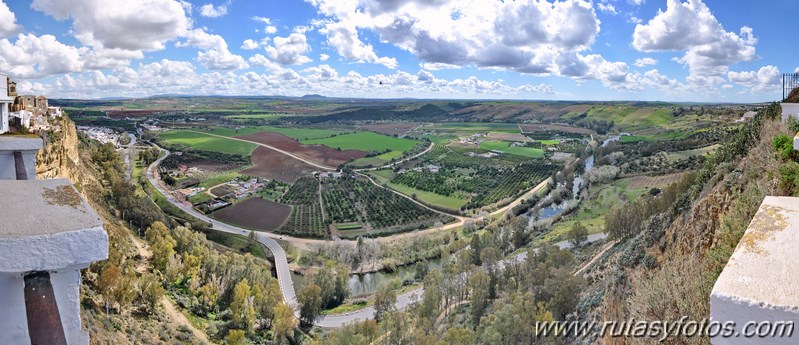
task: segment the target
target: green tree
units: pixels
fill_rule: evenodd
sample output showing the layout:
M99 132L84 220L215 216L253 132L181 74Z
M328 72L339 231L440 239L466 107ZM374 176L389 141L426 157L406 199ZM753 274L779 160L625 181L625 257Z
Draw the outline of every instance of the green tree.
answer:
M471 258L472 264L479 266L481 265L481 259L480 255L482 250L482 243L479 234L474 234L471 240L470 246L472 255L471 254Z
M471 302L471 311L472 321L474 325L477 325L485 312L489 304L489 288L490 280L488 274L482 269L476 266L469 277L468 285L471 292L470 296Z
M396 302L396 293L391 285L385 284L380 286L376 293L374 298L375 316L376 321L381 321L384 315L394 310Z
M159 280L153 274L147 274L141 278L139 283L140 289L140 296L145 305L147 311L151 316L155 313L157 306L164 295L165 291Z
M303 325L311 326L321 314L322 308L321 288L313 282L305 286L300 292L297 297L300 307L300 320Z
M251 289L247 278L243 278L234 288L230 307L232 320L236 325L243 325L245 330L251 330L255 319L255 312L253 300L251 293Z
M569 231L567 236L571 244L576 248L582 246L587 240L589 232L587 228L578 220Z
M274 335L276 341L281 344L285 341L288 336L292 334L293 330L297 327L298 322L295 318L291 307L285 303L281 302L274 306L272 328Z
M233 329L231 330L230 330L225 338L225 344L228 345L244 345L245 343L245 333L243 330Z

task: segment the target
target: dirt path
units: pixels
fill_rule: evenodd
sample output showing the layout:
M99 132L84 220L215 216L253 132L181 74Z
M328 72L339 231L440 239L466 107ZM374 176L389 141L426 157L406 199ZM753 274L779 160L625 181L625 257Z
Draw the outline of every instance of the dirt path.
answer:
M611 241L607 243L601 248L601 250L594 255L591 260L590 260L579 268L574 274L575 276L581 274L585 269L589 267L595 262L600 259L602 255L612 248L616 243L615 241Z
M185 316L178 310L173 301L166 296L163 296L161 300L166 316L171 320L173 325L184 324L189 328L197 339L201 341L200 343L211 344L212 343L204 332L194 327ZM145 242L128 231L129 236L137 250L138 253L141 258L136 265L136 271L141 274L146 273L149 267L148 264L152 256L152 254Z
M423 151L415 155L396 162L392 163L379 167L360 169L353 169L357 172L370 171L385 169L390 168L397 165L417 158L431 151L434 147L434 143L432 141L429 146Z
M174 304L174 302L166 296L163 296L161 302L164 307L165 315L171 320L174 325L182 324L187 326L192 332L194 336L199 342L199 344L213 344L208 338L206 334L193 326L182 312L179 311Z

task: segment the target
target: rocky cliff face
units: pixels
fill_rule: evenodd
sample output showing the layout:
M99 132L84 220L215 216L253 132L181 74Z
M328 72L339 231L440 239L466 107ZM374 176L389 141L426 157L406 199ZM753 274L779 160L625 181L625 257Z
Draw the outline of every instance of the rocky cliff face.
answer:
M61 131L49 134L44 138L45 142L42 149L37 156L37 178L41 179L58 178L69 178L71 182L77 186L84 184L87 174L82 173L84 166L81 160L79 149L80 142L75 124L66 118L61 119Z

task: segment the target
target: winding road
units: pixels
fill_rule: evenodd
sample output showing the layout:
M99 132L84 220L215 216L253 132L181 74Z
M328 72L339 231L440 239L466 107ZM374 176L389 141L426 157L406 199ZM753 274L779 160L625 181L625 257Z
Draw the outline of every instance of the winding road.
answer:
M269 250L273 255L277 279L285 302L294 309L295 316L299 317L299 308L286 254L276 239L284 240L296 246L307 248L311 245L328 243L331 241L305 239L265 232L255 231L255 239ZM169 155L169 151L154 145L165 153L146 169L146 175L151 184L172 204L191 215L203 221L210 223L215 230L233 234L247 236L253 231L214 220L197 211L190 205L185 204L175 199L172 195L163 185L157 170L158 165ZM473 218L457 216L457 221L443 226L430 229L378 238L382 241L390 241L407 236L417 236L436 231L455 228L462 225L467 219L483 219L504 213L539 191L549 183L549 178L507 205L485 216ZM375 312L375 307L372 306L349 313L322 316L314 323L318 326L326 328L337 328L360 320L373 319ZM398 295L395 309L404 309L417 301L423 293L423 287ZM252 143L261 146L274 150L311 165L328 170L336 169L314 163L285 151L260 143L243 139L226 137L202 132L197 132L209 135ZM527 256L525 252L499 262L501 266L513 261L522 261ZM604 234L595 234L588 237L588 243L603 239L608 236ZM421 206L439 213L444 213L428 207L405 195L389 189L394 192L413 201ZM567 240L554 244L561 248L568 248L572 245ZM372 183L382 187L373 180L367 176ZM428 153L432 146L420 154Z

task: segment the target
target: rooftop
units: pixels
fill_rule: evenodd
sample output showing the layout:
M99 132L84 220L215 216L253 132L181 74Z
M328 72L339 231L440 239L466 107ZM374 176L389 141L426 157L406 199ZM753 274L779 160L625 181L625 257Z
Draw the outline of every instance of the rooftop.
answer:
M47 180L0 180L0 191L2 191L3 207L0 207L0 219L13 219L13 222L0 222L0 238L28 236L47 235L90 228L101 227L103 223L98 215L78 193L69 181L65 179L51 179Z

